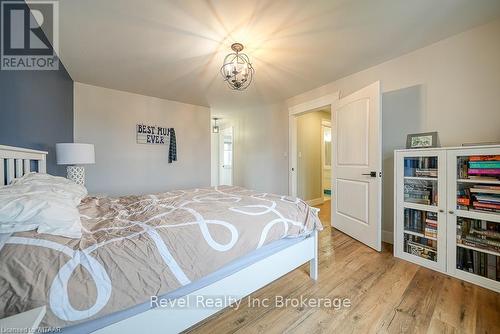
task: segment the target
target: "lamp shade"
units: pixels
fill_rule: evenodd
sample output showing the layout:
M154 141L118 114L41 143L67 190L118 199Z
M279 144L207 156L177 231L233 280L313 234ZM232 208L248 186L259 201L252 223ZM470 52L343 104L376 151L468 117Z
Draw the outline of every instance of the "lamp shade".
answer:
M94 164L95 162L94 144L72 143L57 143L56 146L56 152L57 164L61 165L86 164Z

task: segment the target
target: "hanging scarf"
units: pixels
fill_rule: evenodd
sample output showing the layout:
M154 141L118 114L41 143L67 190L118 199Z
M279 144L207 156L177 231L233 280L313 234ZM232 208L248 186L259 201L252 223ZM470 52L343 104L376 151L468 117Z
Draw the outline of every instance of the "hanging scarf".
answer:
M169 131L170 139L169 148L168 163L172 163L173 161L177 161L177 156L176 137L174 128L169 128L168 133Z

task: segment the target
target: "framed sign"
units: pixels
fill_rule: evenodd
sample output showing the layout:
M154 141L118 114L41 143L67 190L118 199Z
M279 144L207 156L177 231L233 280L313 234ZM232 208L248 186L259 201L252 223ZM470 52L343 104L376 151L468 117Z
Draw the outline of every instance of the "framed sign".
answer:
M437 147L437 132L426 132L428 133L408 134L407 137L406 148L409 149L424 148L428 148Z
M138 144L169 144L169 137L171 130L170 128L141 124L137 124L136 129L136 136Z

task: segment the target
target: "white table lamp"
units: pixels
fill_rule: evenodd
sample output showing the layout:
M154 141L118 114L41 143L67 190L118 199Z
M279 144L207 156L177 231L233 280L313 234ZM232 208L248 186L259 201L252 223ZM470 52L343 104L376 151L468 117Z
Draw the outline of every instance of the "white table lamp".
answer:
M75 165L92 164L96 163L95 162L94 144L72 143L58 143L56 146L56 150L57 164L62 165L67 165L67 178L78 184L84 185L85 181L85 170L83 166L77 166Z

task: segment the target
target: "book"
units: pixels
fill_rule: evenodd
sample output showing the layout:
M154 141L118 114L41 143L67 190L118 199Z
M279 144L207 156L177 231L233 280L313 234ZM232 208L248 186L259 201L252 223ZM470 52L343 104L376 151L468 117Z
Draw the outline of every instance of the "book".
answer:
M500 161L483 161L479 162L469 162L469 168L480 168L478 169L487 168L500 168Z
M500 203L500 197L488 195L476 195L475 197L478 201L483 202L487 202Z
M500 196L500 186L499 189L486 189L474 187L475 188L470 188L470 192L473 193L493 194L499 194Z
M495 280L496 278L496 259L494 255L488 254L487 257L487 274L486 276L490 279Z
M469 157L469 161L500 161L500 155L485 155L481 156L471 156Z
M475 187L473 188L478 189L483 189L496 190L500 190L500 185L483 185L477 184L473 186Z
M463 205L466 206L470 205L470 199L468 198L463 197L459 197L458 199L457 197L457 202L459 205Z
M428 168L430 169L416 169L415 171L415 175L418 177L436 177L438 176L438 172L437 169L432 169Z
M473 204L474 207L482 208L493 209L500 210L500 204L484 203L482 203L474 201Z
M498 181L498 179L497 177L489 176L484 176L487 174L483 174L481 175L468 175L468 179L472 180L487 181Z
M475 168L471 168L469 169L468 170L468 174L471 175L500 175L500 168L489 168L481 169Z

